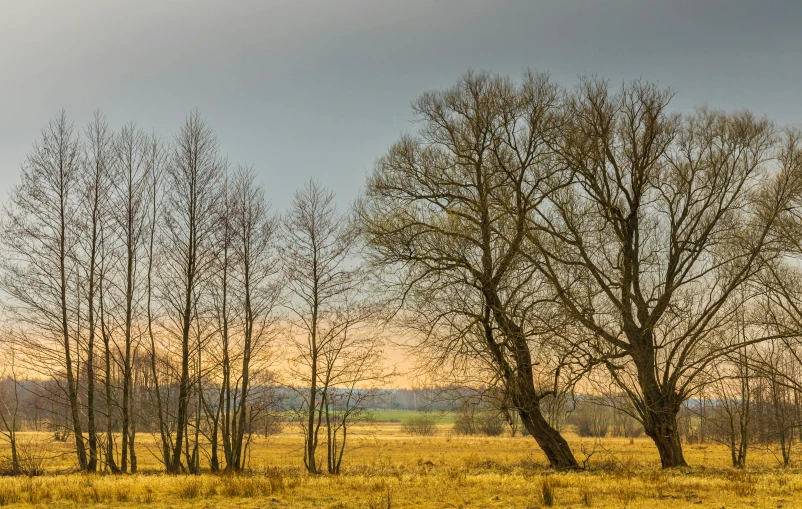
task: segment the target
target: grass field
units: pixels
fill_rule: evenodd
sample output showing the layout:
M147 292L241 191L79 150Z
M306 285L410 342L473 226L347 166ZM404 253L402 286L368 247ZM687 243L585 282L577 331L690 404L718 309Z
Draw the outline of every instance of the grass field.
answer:
M61 508L78 507L229 508L293 507L302 508L456 508L615 507L802 508L802 471L795 468L782 470L770 450L756 448L750 452L750 468L742 472L728 468L728 450L720 445L688 445L685 452L691 468L664 472L659 469L658 455L648 440L604 439L597 441L567 435L579 460L591 454L586 471L567 473L551 472L531 437L455 437L444 423L435 437L416 437L403 434L401 423L377 423L356 435L344 461L344 473L339 476L308 476L302 470L300 435L290 429L268 440L256 440L250 460L251 474L242 476L205 475L172 477L158 473L159 464L148 450L152 448L152 437L139 434L139 464L143 473L133 476L83 475L71 473L75 466L67 444L47 442L49 435L28 433L20 439L40 443L53 458L47 464L47 475L34 478L0 478L0 506Z

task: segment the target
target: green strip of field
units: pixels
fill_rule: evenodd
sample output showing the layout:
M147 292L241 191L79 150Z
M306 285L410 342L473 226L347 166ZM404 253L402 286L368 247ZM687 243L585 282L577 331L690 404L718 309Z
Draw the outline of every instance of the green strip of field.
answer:
M427 413L413 410L373 410L371 413L375 422L397 422L402 424L417 416L429 415L435 419L439 424L453 424L454 412L431 412Z

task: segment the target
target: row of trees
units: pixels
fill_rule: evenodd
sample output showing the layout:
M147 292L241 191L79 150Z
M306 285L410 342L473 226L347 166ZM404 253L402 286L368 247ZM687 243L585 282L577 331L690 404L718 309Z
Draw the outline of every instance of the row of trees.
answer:
M272 364L289 364L285 384L299 389L297 412L305 427L305 462L310 472L320 472L317 445L324 430L329 472L339 472L349 424L372 392L356 389L384 383L379 328L368 326L380 308L365 291L365 272L355 255L358 237L348 215L337 212L332 194L312 181L300 190L283 218L272 212L251 167L231 167L221 155L215 135L197 112L190 114L173 140L167 141L129 124L113 132L100 114L80 133L61 112L48 124L27 158L3 214L1 285L6 323L4 342L12 353L6 364L45 391L50 399L66 408L64 423L73 441L80 471L136 472L137 468L137 431L156 434L159 458L167 472L200 472L202 454L212 470L243 470L254 423L271 406L271 389L277 382ZM15 415L7 406L5 426L14 447ZM275 338L280 332L288 339L279 357Z
M729 113L702 108L684 116L668 110L673 93L643 81L626 84L614 91L602 78L584 78L572 89L563 88L544 74L526 73L520 83L485 73L468 73L454 87L424 94L413 104L418 130L401 138L377 163L357 212L373 265L379 269L386 289L398 298L397 323L414 334L420 354L433 368L499 389L555 468L577 468L578 464L566 440L544 415L543 403L562 400L582 381L588 392L607 393L612 381L657 447L664 468L685 465L677 419L678 412L721 361L746 347L772 340L794 341L799 335L798 277L792 260L799 254L802 147L798 129L779 130L769 121L745 111Z
M669 111L672 92L639 80L614 89L602 78L583 78L575 88L562 87L545 74L526 73L520 82L492 74L468 72L453 88L426 93L413 103L417 132L403 136L378 161L352 214L337 213L332 196L313 182L297 193L290 210L279 218L270 212L252 171L243 167L230 172L209 128L195 112L169 144L130 125L112 134L99 115L80 137L62 114L49 125L28 158L5 213L3 287L11 340L29 368L55 384L64 395L80 469L95 470L100 459L109 470L135 470L136 448L130 408L147 400L167 472L199 471L201 442L208 445L211 468L241 469L256 406L251 404L253 388L268 386L271 360L299 392L299 421L305 433L304 462L310 473L322 470L317 445L326 443L327 470L339 472L349 420L358 416L371 390L388 382L380 366L382 325L390 324L418 357L420 369L444 377L456 387L485 387L509 421L519 419L556 469L578 468L578 462L554 420L573 392L625 394L625 407L655 443L664 468L685 465L677 416L685 403L713 382L733 378L718 372L755 345L780 345L785 355L795 356L802 320L796 259L802 251L802 134L744 111L730 113L701 108L688 115ZM276 336L290 346L276 356ZM113 431L119 417L121 429L119 449ZM787 375L782 384L795 388L795 375ZM721 401L746 401L742 393ZM217 456L222 443L225 467Z

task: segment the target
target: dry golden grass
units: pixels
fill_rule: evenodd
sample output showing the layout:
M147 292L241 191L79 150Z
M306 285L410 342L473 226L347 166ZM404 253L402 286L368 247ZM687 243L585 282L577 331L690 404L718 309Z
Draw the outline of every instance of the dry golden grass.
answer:
M141 474L130 476L90 475L73 474L74 465L68 444L48 443L49 435L28 433L21 440L41 442L51 454L66 453L48 462L46 475L34 478L0 478L0 506L64 508L81 506L102 507L204 508L265 507L332 508L475 507L519 508L549 507L621 507L802 508L802 470L780 468L770 450L750 451L750 468L743 472L728 468L728 451L717 445L686 446L686 456L692 468L665 472L659 469L657 454L649 440L604 439L597 442L568 435L579 460L592 450L588 471L565 473L552 472L531 438L488 438L451 436L443 426L440 436L421 438L404 435L399 424L381 424L365 430L352 441L342 476L309 476L302 473L300 436L291 430L267 441L259 439L253 447L250 475L168 476L158 473L159 464L148 450L153 437L140 434L139 459Z

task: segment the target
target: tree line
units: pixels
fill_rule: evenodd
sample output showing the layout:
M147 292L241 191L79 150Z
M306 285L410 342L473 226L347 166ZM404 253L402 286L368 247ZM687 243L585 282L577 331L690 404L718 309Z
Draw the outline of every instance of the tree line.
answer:
M144 132L132 123L112 132L101 113L81 132L60 112L47 125L22 166L19 182L4 209L2 287L4 294L6 365L23 370L52 404L65 410L62 432L73 441L80 471L137 472L137 431L155 434L159 446L158 457L167 472L200 472L202 456L212 470L242 471L254 422L269 409L276 362L290 364L292 385L302 396L296 410L305 424L306 464L311 473L322 470L317 449L321 428L326 435L328 470L338 472L349 422L359 413L372 385L383 385L381 327L367 327L376 317L377 305L365 290L365 271L354 255L358 237L348 215L337 211L331 193L312 181L296 193L291 209L280 217L272 211L251 167L229 165L222 156L214 133L197 111L190 114L171 141ZM12 442L13 470L19 469L13 425L17 409L6 405L6 428ZM291 337L279 356L275 339L280 332Z
M641 80L614 87L599 77L585 77L565 88L545 74L526 72L521 79L469 71L452 87L425 93L412 104L415 131L401 136L377 161L360 198L346 211L337 210L334 195L313 180L297 191L287 212L273 213L252 167L228 164L209 125L194 111L170 140L146 133L131 123L114 132L100 114L81 132L61 112L47 125L29 153L3 212L1 284L5 317L6 368L34 380L65 408L62 426L68 428L81 471L136 472L138 430L155 435L159 459L168 473L243 469L256 421L270 411L272 388L280 383L296 392L293 414L304 433L303 461L308 471L339 473L350 426L391 378L382 361L389 333L403 340L422 372L462 387L481 387L509 422L519 422L557 470L580 467L555 418L577 391L598 397L636 419L656 445L663 467L684 466L680 425L683 409L712 387L721 387L714 404L735 421L744 417L758 379L785 390L770 407L786 409L779 399L798 396L799 274L795 263L801 249L802 133L746 111L725 112L702 107L686 115L669 110L673 92ZM13 403L2 412L8 439L15 434Z

